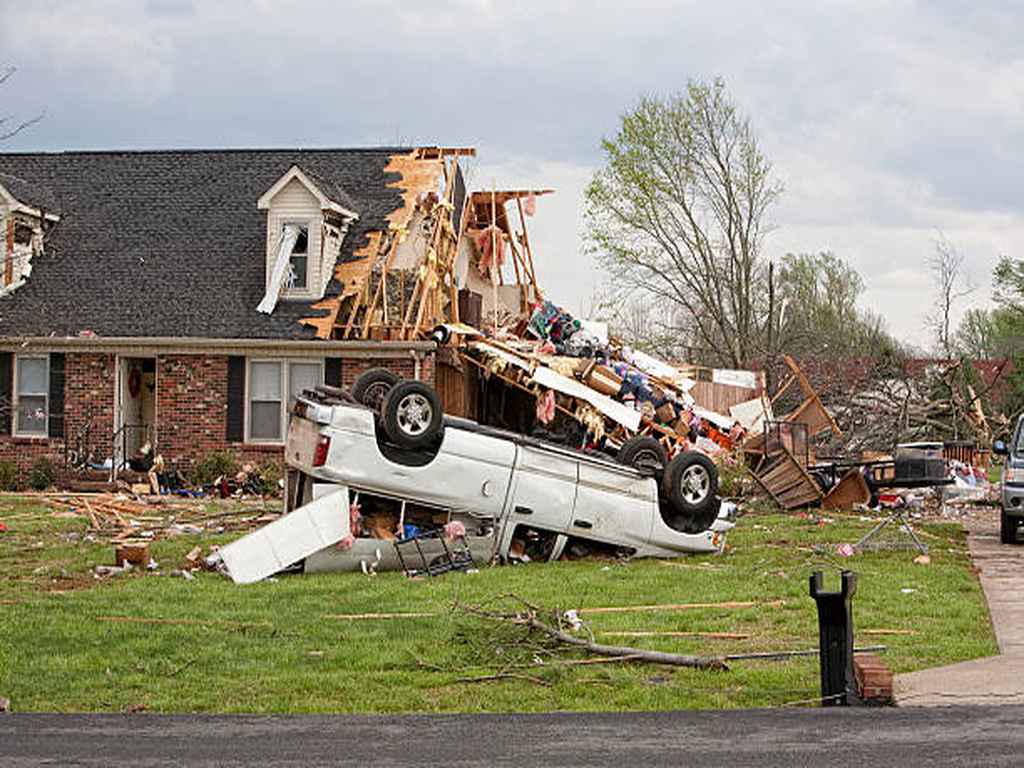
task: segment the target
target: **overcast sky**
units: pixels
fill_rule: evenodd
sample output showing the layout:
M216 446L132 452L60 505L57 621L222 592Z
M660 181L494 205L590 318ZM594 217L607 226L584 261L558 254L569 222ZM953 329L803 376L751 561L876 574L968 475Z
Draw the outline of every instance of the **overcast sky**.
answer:
M999 254L1021 255L1024 221L1019 203L1024 164L1024 9L1007 2L865 0L802 2L557 2L466 0L447 3L305 0L243 2L176 0L64 2L0 0L0 63L19 67L0 93L2 112L27 117L45 109L45 119L7 144L17 150L204 147L324 147L419 143L478 146L472 183L553 186L559 193L540 201L532 232L541 278L550 295L574 310L586 303L598 275L579 249L581 190L602 160L599 143L641 94L677 92L689 79L721 76L751 121L787 190L771 216L776 228L767 243L768 255L830 249L852 262L868 284L864 304L885 316L893 333L923 345L922 322L933 292L923 265L939 231L967 256L977 304L987 303L992 266Z

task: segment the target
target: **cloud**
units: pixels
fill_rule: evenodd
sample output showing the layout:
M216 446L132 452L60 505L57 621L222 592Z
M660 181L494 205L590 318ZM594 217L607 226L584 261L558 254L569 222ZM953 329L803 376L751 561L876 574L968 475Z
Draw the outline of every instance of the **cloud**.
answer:
M406 143L478 144L480 182L555 186L559 193L540 202L531 231L548 294L573 307L586 300L596 273L578 249L582 189L601 160L599 139L615 130L619 115L643 94L679 91L689 78L722 76L753 124L788 191L772 215L777 228L766 244L770 254L830 248L849 259L866 277L866 304L885 315L899 335L921 342L920 319L928 310L930 293L921 266L939 230L967 254L976 281L985 286L998 253L1020 254L1024 231L1018 188L1024 173L1024 52L1018 44L1024 9L947 0L838 0L815 4L790 0L709 4L695 0L620 2L455 0L451 2L384 0L195 3L187 0L38 1L20 6L16 22L0 26L0 50L20 71L4 88L5 112L30 115L46 109L46 119L10 144L17 149L201 146L340 146Z

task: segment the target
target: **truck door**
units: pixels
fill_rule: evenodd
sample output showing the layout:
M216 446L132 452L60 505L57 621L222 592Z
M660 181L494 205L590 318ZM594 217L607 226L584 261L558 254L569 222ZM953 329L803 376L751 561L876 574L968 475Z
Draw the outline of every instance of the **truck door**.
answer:
M571 525L567 531L570 535L636 549L643 547L650 538L654 514L657 508L657 491L654 479L638 477L626 471L581 461L579 465L579 479L576 504Z
M512 490L508 504L508 512L503 532L503 544L510 540L517 525L524 525L538 529L561 533L567 531L571 521L576 500L578 463L571 458L525 446L519 445L517 452Z

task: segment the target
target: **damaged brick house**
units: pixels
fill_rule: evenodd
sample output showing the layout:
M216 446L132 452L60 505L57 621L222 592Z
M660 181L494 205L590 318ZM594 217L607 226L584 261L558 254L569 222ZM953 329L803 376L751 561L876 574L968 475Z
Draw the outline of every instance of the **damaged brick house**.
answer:
M380 242L407 225L426 191L437 190L440 179L455 191L447 208L455 220L464 194L456 161L449 172L445 151L436 149L243 150L0 154L0 220L4 237L0 277L0 460L14 460L22 471L42 456L64 467L68 459L117 462L150 441L171 466L186 470L210 450L232 450L240 459L261 463L281 458L290 402L302 388L317 383L348 385L367 368L383 365L405 376L433 380L435 345L415 332L377 340L338 333L341 300L360 288L351 278L351 265L373 264Z

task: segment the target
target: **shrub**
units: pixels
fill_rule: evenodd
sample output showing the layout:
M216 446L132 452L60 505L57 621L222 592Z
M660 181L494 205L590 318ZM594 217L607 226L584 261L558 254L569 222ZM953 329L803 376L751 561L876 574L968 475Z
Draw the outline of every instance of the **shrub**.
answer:
M12 491L17 490L18 480L18 472L17 467L12 461L0 461L0 490L7 491Z
M221 476L231 478L238 472L238 465L234 454L228 451L213 451L203 456L192 471L192 480L195 485L202 486L211 483Z
M56 475L56 469L52 461L46 458L39 458L32 465L29 471L27 479L28 485L31 489L38 491L43 491L52 486Z
M737 456L724 456L717 459L716 463L719 475L719 495L724 498L739 498L747 496L752 490L752 479L746 470L746 466L741 454Z
M259 469L259 479L260 491L263 496L278 496L281 491L278 483L283 476L283 466L278 462L272 462L265 465Z

